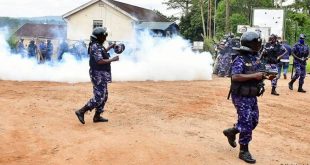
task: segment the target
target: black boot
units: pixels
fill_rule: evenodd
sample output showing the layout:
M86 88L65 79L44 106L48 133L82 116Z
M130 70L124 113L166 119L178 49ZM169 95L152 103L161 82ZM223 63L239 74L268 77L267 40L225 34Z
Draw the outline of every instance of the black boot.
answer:
M99 122L108 122L108 119L106 119L100 116L101 113L100 113L96 111L94 116L93 121L94 123Z
M284 79L288 79L287 78L286 74L282 75L284 76Z
M276 87L272 87L272 89L271 94L277 96L281 95L276 92Z
M293 90L293 85L296 80L294 79L292 79L288 84L290 90Z
M298 91L298 92L305 93L307 92L302 88L303 84L299 84Z
M79 120L82 124L85 124L84 118L84 114L89 110L91 109L86 105L84 107L77 111L75 111L75 113L77 116Z
M234 128L229 128L224 130L223 133L227 138L230 145L231 145L234 149L237 145L235 141L237 132L238 134L239 132L236 128L232 127Z
M243 160L248 163L252 164L256 163L256 160L253 158L252 157L248 149L248 145L241 145L240 143L240 148L239 157L242 161Z

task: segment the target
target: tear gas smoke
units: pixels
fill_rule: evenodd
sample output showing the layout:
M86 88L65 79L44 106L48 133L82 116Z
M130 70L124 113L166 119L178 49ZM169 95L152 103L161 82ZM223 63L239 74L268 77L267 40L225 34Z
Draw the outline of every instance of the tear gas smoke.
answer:
M141 81L152 80L156 81L195 80L210 80L212 73L212 64L213 62L210 53L196 53L191 50L191 46L189 42L177 36L170 38L154 38L148 32L143 32L138 38L138 39L126 45L126 49L120 57L120 61L112 63L112 76L114 81ZM35 59L22 58L21 55L11 54L9 46L6 41L5 36L6 33L4 29L0 29L0 80L33 81L42 81L65 82L75 83L80 82L89 82L90 80L88 72L89 68L88 59L76 60L72 54L64 54L62 63L52 63L38 64Z

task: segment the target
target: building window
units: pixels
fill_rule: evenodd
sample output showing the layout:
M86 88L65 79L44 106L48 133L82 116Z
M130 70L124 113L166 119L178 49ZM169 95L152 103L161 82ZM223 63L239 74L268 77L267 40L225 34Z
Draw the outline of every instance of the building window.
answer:
M101 20L94 20L93 23L93 29L97 28L98 27L103 27L103 21Z

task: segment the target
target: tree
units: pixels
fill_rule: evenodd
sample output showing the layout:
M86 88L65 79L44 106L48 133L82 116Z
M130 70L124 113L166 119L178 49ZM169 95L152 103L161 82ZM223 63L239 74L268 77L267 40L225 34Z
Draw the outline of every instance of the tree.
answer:
M164 2L162 3L168 6L168 9L181 9L182 11L185 15L185 16L189 13L192 3L192 1L190 0L169 0L166 2Z
M226 0L221 0L223 1L220 1L217 7L216 17L217 33L217 37L221 37L225 32L230 32L232 29L232 32L236 32L236 26L239 24L246 24L250 25L251 23L252 9L255 8L269 8L273 6L272 0L229 0L230 2L228 6ZM228 15L231 20L225 22L226 15L226 11L230 11ZM239 21L237 17L237 16L240 16ZM224 28L227 27L227 29Z
M167 20L171 22L174 22L179 19L179 18L172 15L173 16L169 16L169 17L163 14L159 11L157 10L153 10L156 14L161 16L162 17L163 17Z

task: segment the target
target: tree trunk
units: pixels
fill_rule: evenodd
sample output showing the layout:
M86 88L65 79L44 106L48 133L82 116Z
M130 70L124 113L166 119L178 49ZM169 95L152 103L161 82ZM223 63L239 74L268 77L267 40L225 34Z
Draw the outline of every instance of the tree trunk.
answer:
M204 14L203 5L204 7L203 3L204 5L203 1L205 0L200 0L201 10L202 23L203 29L203 37L205 41L206 35L206 31L205 22Z
M208 0L208 10L209 8L208 13L208 37L209 39L212 38L212 0Z
M225 27L225 31L226 33L230 32L230 18L229 20L230 14L230 0L226 0L226 12Z

